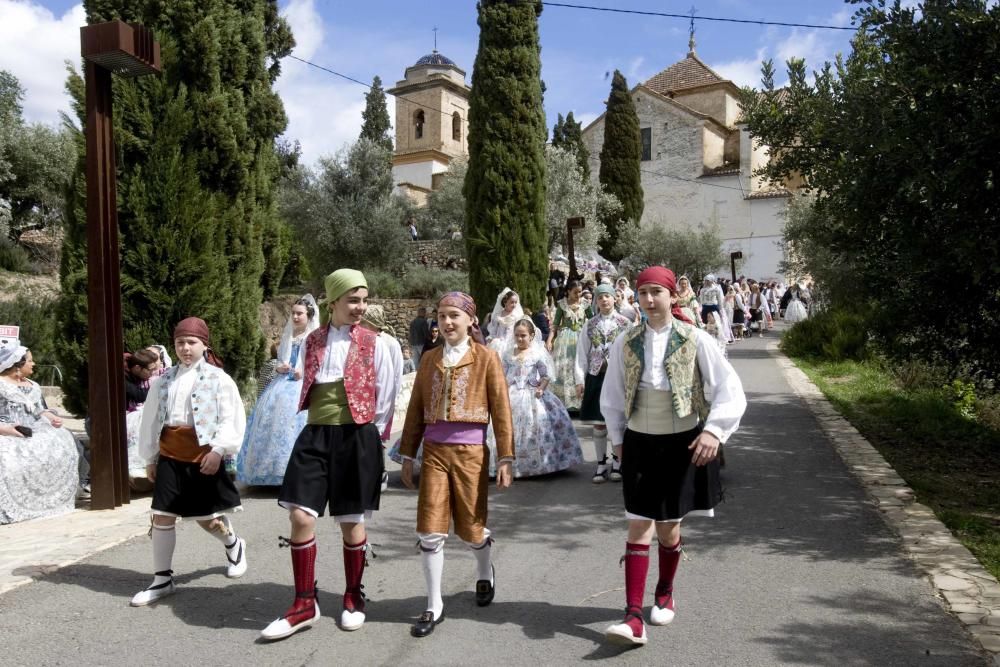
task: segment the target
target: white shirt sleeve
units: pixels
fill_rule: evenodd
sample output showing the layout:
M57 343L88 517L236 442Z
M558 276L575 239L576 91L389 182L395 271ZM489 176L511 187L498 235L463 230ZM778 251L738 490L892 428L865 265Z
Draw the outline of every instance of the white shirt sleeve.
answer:
M584 384L586 375L589 365L589 357L591 349L591 341L589 335L587 335L588 327L586 322L578 334L574 369L575 381L578 386Z
M246 425L246 417L244 405L235 382L227 375L223 374L220 380L218 388L219 416L219 426L212 444L212 451L221 455L237 455L243 442Z
M732 365L723 355L718 345L711 335L701 330L696 330L697 342L697 359L705 387L705 398L711 407L703 430L716 436L723 444L735 432L746 409L747 403L740 379Z
M146 401L143 406L138 435L138 456L148 464L153 464L157 460L159 452L159 433L155 433L156 424L159 410L159 385L164 376L159 376L151 380Z
M375 387L376 391L375 424L380 434L383 433L394 411L396 397L401 383L402 355L398 345L392 346L381 336L377 336L374 358L376 377ZM399 355L398 366L394 358L394 352Z
M600 402L601 413L605 420L610 438L613 445L621 445L627 424L625 413L625 380L624 367L622 361L624 342L626 336L622 334L615 339L610 350L607 369L601 393Z

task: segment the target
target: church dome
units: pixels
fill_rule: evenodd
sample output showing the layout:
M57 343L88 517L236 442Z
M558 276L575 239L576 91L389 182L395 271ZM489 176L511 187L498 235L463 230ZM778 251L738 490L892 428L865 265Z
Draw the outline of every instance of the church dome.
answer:
M435 51L422 57L416 62L414 66L432 65L455 66L455 62L435 50Z

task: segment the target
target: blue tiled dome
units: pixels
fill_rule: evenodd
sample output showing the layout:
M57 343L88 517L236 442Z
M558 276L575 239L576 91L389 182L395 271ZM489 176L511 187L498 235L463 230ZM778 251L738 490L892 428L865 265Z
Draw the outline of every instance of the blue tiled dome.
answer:
M456 65L453 61L437 51L433 51L433 52L422 57L416 62L414 66L429 65Z

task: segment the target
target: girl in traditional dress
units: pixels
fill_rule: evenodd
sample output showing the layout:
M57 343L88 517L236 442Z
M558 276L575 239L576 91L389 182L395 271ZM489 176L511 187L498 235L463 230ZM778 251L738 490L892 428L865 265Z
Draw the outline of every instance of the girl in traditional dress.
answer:
M525 318L515 324L512 337L502 357L503 366L509 390L516 459L514 466L514 477L526 477L551 473L567 469L583 461L579 440L566 408L547 387L554 370L551 358L545 349L533 323ZM495 477L496 463L496 443L492 428L487 433L487 443L491 452L490 474Z
M692 289L688 276L682 276L677 280L678 294L678 304L688 318L693 322L697 323L700 319L701 307L698 300L698 296ZM702 322L707 325L707 320Z
M524 317L518 294L509 288L504 288L497 299L486 330L489 335L489 347L499 354L503 354L511 337L515 323Z
M569 411L578 411L582 400L577 394L575 374L577 338L580 330L590 315L581 299L582 289L579 281L573 280L567 284L566 297L558 302L554 322L546 347L552 354L555 371L551 384L553 393L561 400Z
M293 304L290 318L286 323L278 348L276 375L261 394L247 423L246 434L236 462L236 480L248 486L280 486L296 439L306 423L307 413L298 411L304 367L304 342L306 337L319 326L319 312L314 298L307 294Z
M82 458L75 439L62 425L61 419L45 407L40 386L28 378L34 368L31 352L23 346L16 345L0 349L0 524L4 524L66 513L73 510L78 489L87 469L86 461Z
M625 512L628 526L624 557L626 605L624 620L606 629L607 640L630 646L646 644L647 636L642 614L650 551L654 532L658 539L659 574L649 623L663 626L673 621L675 610L673 581L681 558L681 520L694 514L711 515L722 494L717 450L736 430L747 404L739 377L708 334L692 324L677 305L674 274L667 268L655 266L644 270L635 281L639 300L648 320L616 338L611 350L600 403L615 451L621 456Z
M801 300L801 291L805 288L800 284L790 287L791 295L790 300L786 309L784 319L792 323L804 320L808 318L808 312Z

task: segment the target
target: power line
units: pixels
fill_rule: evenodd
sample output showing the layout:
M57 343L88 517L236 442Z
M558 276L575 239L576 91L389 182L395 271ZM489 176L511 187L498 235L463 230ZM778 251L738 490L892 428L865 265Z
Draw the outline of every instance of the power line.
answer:
M640 168L640 172L653 176L686 182L701 186L718 188L743 192L743 188L728 186L644 169ZM370 84L332 69L290 54L288 57L371 90L374 87ZM385 92L392 96L430 110L436 111L444 115L451 117L450 113L435 107L422 103L413 102L404 96ZM600 157L591 155L588 159L600 163ZM467 124L467 119L463 117L462 122Z
M693 20L758 25L763 26L796 27L818 29L856 31L855 26L841 26L784 22L763 20L741 19L727 17L697 16ZM684 14L616 8L603 7L546 1L542 2L543 6L627 14L668 18L677 18L687 20L692 18L690 14Z

